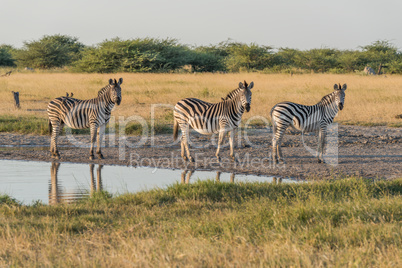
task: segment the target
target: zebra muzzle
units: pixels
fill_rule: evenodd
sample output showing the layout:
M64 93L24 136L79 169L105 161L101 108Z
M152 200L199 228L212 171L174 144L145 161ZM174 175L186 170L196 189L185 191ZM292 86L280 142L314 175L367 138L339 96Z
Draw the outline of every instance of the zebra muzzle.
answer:
M116 104L119 105L120 105L121 101L121 98L117 98Z
M342 110L343 108L343 103L339 103L338 108L339 106L339 110Z
M248 113L250 110L250 104L248 103L246 103L245 108Z

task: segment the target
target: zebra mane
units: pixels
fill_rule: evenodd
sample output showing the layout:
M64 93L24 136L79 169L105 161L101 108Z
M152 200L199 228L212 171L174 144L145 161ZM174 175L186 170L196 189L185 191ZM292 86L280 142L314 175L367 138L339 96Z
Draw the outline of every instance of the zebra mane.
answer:
M331 103L335 100L334 97L335 96L334 92L331 93L326 95L322 97L321 102L320 100L319 104L325 105L329 103Z
M222 100L226 100L231 99L236 96L241 89L240 88L236 88L238 89L235 89L228 93L225 98L222 98Z
M107 91L109 90L111 84L108 84L108 85L98 91L98 97L102 95Z

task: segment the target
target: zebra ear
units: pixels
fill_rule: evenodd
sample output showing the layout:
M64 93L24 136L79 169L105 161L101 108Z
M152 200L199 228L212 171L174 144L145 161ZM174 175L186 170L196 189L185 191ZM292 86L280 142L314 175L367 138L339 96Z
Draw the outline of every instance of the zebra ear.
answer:
M347 88L347 84L345 84L342 86L342 90L345 91Z
M113 84L113 79L109 79L109 84Z
M252 89L254 85L253 81L249 84L248 89L249 90L251 90Z
M335 84L334 86L334 90L339 90L340 89L338 85L339 84Z
M245 88L242 82L239 82L239 88L241 89L245 89Z
M120 78L118 82L118 83L120 86L123 82L123 78Z

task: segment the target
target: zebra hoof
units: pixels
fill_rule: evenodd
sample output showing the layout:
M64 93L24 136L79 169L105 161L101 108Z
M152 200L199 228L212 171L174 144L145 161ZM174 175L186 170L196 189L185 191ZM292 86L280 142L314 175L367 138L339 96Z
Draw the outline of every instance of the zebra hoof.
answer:
M90 155L89 160L94 160L94 155Z
M193 158L193 157L190 156L189 158L189 162L195 162Z
M98 159L104 159L104 156L102 154L98 154Z
M324 161L320 159L318 159L318 163L323 163Z
M221 158L219 157L217 157L217 163L220 163L221 162Z

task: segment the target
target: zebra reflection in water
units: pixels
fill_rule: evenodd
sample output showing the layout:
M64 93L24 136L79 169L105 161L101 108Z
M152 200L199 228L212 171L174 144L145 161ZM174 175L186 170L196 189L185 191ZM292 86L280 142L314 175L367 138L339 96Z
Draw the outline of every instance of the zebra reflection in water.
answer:
M60 163L52 162L51 169L51 178L49 186L49 205L53 205L61 203L71 203L78 200L83 198L88 195L88 191L84 189L77 189L76 191L68 192L64 192L63 188L60 184L58 177L58 172L60 167ZM91 180L90 189L90 195L98 191L102 191L103 188L102 183L101 171L104 165L99 165L97 169L97 177L94 176L94 164L89 164L90 172L90 176Z
M191 176L195 173L194 169L184 169L181 174L181 184L189 184ZM217 171L215 180L220 183L221 171ZM235 173L231 173L230 178L230 182L233 183L234 183Z

